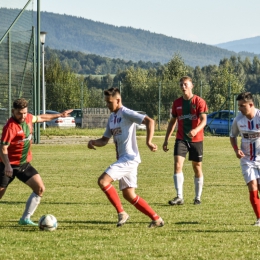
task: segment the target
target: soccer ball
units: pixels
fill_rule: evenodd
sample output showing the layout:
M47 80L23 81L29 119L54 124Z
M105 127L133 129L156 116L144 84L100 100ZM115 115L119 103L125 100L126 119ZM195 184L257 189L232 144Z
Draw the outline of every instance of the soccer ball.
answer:
M39 220L38 225L40 230L47 231L52 231L56 230L58 225L56 217L50 214L45 214L47 215L43 215Z

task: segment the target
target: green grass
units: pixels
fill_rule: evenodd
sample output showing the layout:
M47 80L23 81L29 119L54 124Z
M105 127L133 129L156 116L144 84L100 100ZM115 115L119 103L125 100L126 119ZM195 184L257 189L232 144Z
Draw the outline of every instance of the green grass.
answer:
M53 232L47 232L39 231L37 227L25 227L17 225L30 191L26 186L17 180L12 183L0 203L1 216L0 227L0 259L143 259L260 259L260 249L259 240L260 228L251 226L255 220L254 214L249 202L248 192L242 177L239 165L239 161L235 156L227 137L206 137L204 147L205 152L203 169L205 176L205 182L201 205L195 207L192 203L194 196L193 174L190 162L186 161L184 167L185 180L184 185L184 192L185 204L177 207L169 206L167 202L175 196L172 177L173 171L173 162L172 151L174 138L171 139L171 149L168 153L164 153L161 148L163 141L163 137L155 137L154 141L160 149L155 153L151 153L145 145L145 138L138 138L142 161L139 167L137 194L143 197L157 212L165 221L165 227L154 229L147 229L150 220L122 198L123 206L131 218L122 228L116 228L117 214L97 185L97 178L111 162L115 161L115 149L113 144L109 144L105 147L94 150L87 149L86 145L33 145L34 158L32 164L40 173L45 183L46 191L40 205L32 218L36 222L43 214L50 213L58 218L58 229ZM116 181L115 188L119 187Z

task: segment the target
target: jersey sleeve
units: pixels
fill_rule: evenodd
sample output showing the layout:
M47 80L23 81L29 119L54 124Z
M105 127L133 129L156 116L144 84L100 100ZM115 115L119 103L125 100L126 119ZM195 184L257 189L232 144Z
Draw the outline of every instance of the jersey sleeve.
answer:
M36 123L38 121L38 117L34 115L33 115L32 119L32 123Z
M111 138L112 134L109 126L110 116L109 119L107 122L106 128L104 133L103 136L109 138Z
M199 106L199 113L202 114L208 114L208 109L206 101L204 99L200 99Z
M126 109L122 111L124 118L125 118L130 121L135 123L140 124L142 123L146 115L142 114L139 114L138 112L128 109Z
M230 132L230 137L234 138L238 136L239 134L239 129L237 123L237 117L235 117L232 124Z
M1 141L1 145L10 145L11 142L15 136L15 132L12 129L12 128L5 126L2 133Z

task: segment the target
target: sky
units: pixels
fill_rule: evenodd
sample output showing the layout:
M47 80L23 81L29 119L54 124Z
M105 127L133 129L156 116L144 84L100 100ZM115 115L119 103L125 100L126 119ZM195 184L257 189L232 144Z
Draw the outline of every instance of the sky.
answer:
M36 10L38 1L40 2L40 7L41 11L70 15L84 18L117 26L124 26L147 30L151 32L157 33L185 40L213 45L226 42L247 38L255 37L260 35L260 0L162 0L34 0L34 10ZM4 3L17 2L21 2L21 0L0 0L0 8Z

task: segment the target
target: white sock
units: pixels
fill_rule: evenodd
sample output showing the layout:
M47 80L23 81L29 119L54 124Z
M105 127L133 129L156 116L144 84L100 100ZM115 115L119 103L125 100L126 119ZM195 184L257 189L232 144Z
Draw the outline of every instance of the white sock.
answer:
M183 172L179 173L175 173L173 176L175 189L176 189L177 195L179 198L183 199L183 189L184 177Z
M31 216L32 216L40 202L41 199L42 198L33 192L28 199L26 203L25 211L24 212L22 216L22 219L29 218L29 220Z
M194 177L195 193L195 199L201 200L200 199L202 193L204 178L204 176L202 176L199 178Z

